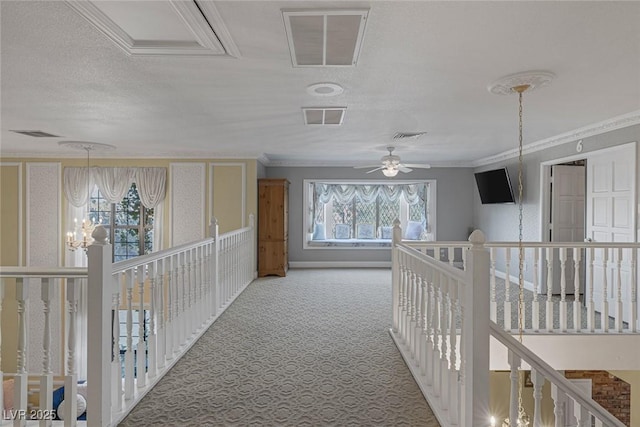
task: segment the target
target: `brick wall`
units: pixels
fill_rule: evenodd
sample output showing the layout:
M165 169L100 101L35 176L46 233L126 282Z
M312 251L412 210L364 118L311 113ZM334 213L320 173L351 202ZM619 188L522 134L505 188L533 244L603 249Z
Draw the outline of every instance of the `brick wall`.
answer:
M568 370L564 372L567 379L592 379L592 398L627 426L631 427L631 385L606 371L572 371Z

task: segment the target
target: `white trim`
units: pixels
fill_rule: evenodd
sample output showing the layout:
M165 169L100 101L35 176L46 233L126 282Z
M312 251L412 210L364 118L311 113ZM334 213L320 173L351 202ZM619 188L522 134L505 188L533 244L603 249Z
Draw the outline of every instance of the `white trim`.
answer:
M267 163L263 162L264 165L270 167L340 167L353 168L355 164L361 162L356 160L308 160L294 159L288 160L284 159L280 160L270 160L266 158ZM431 168L458 167L465 168L472 167L470 162L450 161L452 162L430 162ZM379 162L379 158L371 161L373 164Z
M213 4L207 5L202 12L194 2L168 0L178 15L177 20L182 22L193 36L195 40L191 43L156 40L135 40L98 7L88 1L68 0L64 2L110 39L126 53L131 56L172 55L232 57L239 57L240 53L232 39L217 10ZM207 17L203 16L206 9Z
M615 130L635 125L640 124L640 110L632 112L589 125L548 138L544 139L528 144L523 147L523 154L527 154L548 149L570 142L577 141L580 139L595 136ZM512 149L501 153L471 162L470 167L476 167L483 166L514 158L518 157L518 149Z
M268 159L264 154L255 152L247 153L237 152L217 153L206 151L172 152L174 151L156 151L146 154L134 153L118 149L117 153L110 152L108 156L100 155L92 155L91 159L152 159L175 160L194 160L211 159L222 160L226 159L233 160L261 160L264 165L264 160ZM66 153L62 157L59 152L34 151L28 152L6 152L2 151L2 158L16 158L20 159L25 158L38 159L42 158L61 159L82 158L86 159L86 156L73 152Z
M391 268L391 261L381 261L377 262L371 261L289 261L289 269L304 268Z
M549 242L547 226L550 220L549 215L549 203L550 205L549 195L546 189L548 188L550 176L550 168L554 165L584 159L588 162L588 159L612 152L633 147L634 155L634 162L635 166L634 171L635 175L632 181L633 188L632 192L634 199L634 207L637 199L637 190L636 185L638 177L637 168L637 141L633 141L593 151L583 152L565 157L545 161L540 163L540 205L539 217L541 222L540 233L540 242ZM633 222L633 231L637 229L637 215L634 215ZM636 231L635 236L636 242L638 237L638 232Z
M242 185L241 211L241 228L246 227L246 204L247 194L246 163L240 162L210 162L209 165L209 206L210 218L214 216L214 195L213 191L214 181L213 174L215 166L241 166L242 180L241 187Z
M22 162L0 162L0 166L17 166L18 170L18 265L21 266L23 265L23 242L24 238L23 233L23 182Z

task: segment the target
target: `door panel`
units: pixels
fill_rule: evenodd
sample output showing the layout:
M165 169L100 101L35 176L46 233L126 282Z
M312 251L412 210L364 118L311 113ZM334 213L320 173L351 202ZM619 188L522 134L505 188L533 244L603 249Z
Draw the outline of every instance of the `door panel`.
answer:
M587 204L586 235L595 242L634 242L635 218L634 207L636 202L635 189L636 174L635 169L635 145L625 145L618 149L588 158L587 187ZM614 314L614 304L618 299L618 273L617 250L611 250L605 255L602 250L596 250L593 268L593 297L596 310L601 312L605 298L609 305L610 314ZM621 285L620 294L623 302L630 298L630 271L627 263L621 263L620 268ZM628 320L630 313L624 312L623 320ZM603 294L606 285L607 295Z

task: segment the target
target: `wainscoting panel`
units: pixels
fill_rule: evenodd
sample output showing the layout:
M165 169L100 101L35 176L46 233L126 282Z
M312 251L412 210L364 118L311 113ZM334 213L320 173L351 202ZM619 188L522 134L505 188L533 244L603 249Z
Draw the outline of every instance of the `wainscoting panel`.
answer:
M206 238L205 229L206 222L205 218L206 164L202 163L170 163L170 222L171 226L170 237L170 247Z
M26 266L61 266L62 256L61 218L62 178L60 163L45 163L35 162L26 164ZM44 329L44 321L43 304L41 298L41 287L39 283L32 281L29 286L30 312L29 320L28 367L29 372L41 372L43 355L42 348L42 340ZM51 337L62 336L59 311L61 310L61 284L57 281L54 285L58 291L56 295L56 300L51 306ZM52 365L58 373L62 367L61 352L61 341L52 339L51 345Z

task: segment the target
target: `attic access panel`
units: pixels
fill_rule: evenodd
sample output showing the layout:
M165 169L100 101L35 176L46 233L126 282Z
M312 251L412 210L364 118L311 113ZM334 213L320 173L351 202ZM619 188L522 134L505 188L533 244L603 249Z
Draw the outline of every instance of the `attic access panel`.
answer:
M356 65L362 44L368 10L349 10L315 11L303 10L305 11L282 11L292 60L293 67L334 67L338 66L351 67Z

